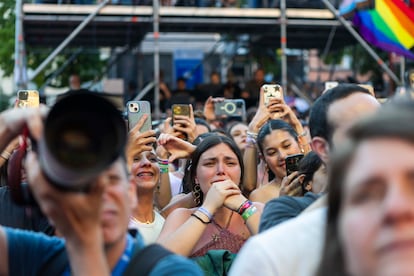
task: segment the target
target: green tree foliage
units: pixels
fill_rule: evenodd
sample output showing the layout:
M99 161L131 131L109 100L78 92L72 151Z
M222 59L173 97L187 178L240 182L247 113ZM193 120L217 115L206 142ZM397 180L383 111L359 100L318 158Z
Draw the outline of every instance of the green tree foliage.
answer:
M348 46L338 50L329 52L324 59L325 64L339 64L341 61L344 55L350 55L352 58L352 67L355 73L364 74L371 72L372 75L371 80L374 85L379 84L382 80L382 69L371 56L360 44L355 44L357 45ZM386 62L388 61L389 54L379 49L374 49L377 54Z
M6 77L12 75L14 67L14 52L15 20L15 1L9 0L2 0L0 3L0 14L3 14L0 18L0 67L4 72ZM69 75L75 72L79 74L82 80L92 80L100 76L106 63L106 61L100 59L99 49L85 49L74 59L70 65L66 67L62 73L57 76L50 84L57 87L67 86ZM33 81L40 87L56 70L62 66L76 49L67 48L52 61ZM54 48L41 48L34 45L26 45L27 67L35 69L53 52Z
M0 49L0 68L4 71L6 76L10 76L13 72L14 62L13 55L14 57L14 36L15 20L15 16L14 9L15 1L11 0L2 0L0 3L0 42L1 40Z

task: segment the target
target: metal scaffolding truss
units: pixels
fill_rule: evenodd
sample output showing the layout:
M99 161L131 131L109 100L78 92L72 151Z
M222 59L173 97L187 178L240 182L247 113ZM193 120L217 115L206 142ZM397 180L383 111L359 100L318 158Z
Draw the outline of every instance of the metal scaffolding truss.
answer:
M235 35L242 34L249 34L260 35L262 43L270 44L279 47L280 35L281 13L279 9L249 9L223 8L159 7L159 31L164 33L173 32L215 33ZM123 46L127 44L135 45L141 41L145 34L153 31L153 7L141 6L109 6L103 8L90 24L71 42L72 46L97 47L105 46L110 47ZM47 5L25 4L23 8L24 16L24 26L27 44L43 46L55 46L65 39L71 31L85 19L87 15L94 11L95 6L79 5ZM314 9L286 9L288 46L286 47L304 49L316 48L323 49L332 26L339 26L332 47L339 48L356 42L353 38L328 10Z
M57 47L53 52L35 71L33 78L65 47L112 47L137 45L147 33L152 32L154 37L154 50L155 118L159 118L159 88L157 84L159 80L159 49L158 40L160 32L171 33L169 32L216 33L233 35L248 34L256 36L256 42L276 48L282 47L282 83L285 88L287 84L285 48L308 49L316 48L324 49L328 41L331 49L340 48L350 44L360 43L387 73L399 84L398 79L386 65L364 41L346 20L342 18L328 0L322 0L328 9L286 9L285 0L281 0L281 9L249 9L227 8L163 7L159 7L159 0L153 0L153 6L122 6L106 5L110 0L104 0L100 5L52 5L24 4L22 10L23 17L17 14L18 20L24 20L16 23L20 31L23 24L25 41L16 39L16 44L25 43L38 46ZM21 12L20 6L21 0L17 0L16 11ZM16 49L16 60L21 57ZM21 37L24 33L18 33L17 37Z

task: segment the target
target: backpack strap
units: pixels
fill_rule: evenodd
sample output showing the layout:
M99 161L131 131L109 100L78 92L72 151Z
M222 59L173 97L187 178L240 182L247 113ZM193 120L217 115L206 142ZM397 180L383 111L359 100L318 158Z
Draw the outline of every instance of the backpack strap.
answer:
M166 249L162 246L158 244L154 243L145 247L141 250L137 250L131 259L126 269L123 274L123 276L148 276L152 270L159 261L165 257L173 254L172 252Z

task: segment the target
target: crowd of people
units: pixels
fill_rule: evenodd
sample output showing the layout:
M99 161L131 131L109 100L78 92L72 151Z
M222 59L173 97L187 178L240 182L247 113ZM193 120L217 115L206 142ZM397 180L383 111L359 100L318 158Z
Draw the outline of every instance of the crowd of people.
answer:
M65 274L110 275L270 275L411 275L414 250L414 239L410 225L414 220L413 187L414 163L410 154L414 144L414 130L411 122L414 117L414 103L409 94L391 99L381 105L372 92L356 84L341 84L322 93L312 105L308 117L300 117L282 97L265 100L263 81L238 94L255 108L252 116L217 118L215 106L225 100L224 95L205 94L203 105L177 102L188 105L189 114L170 117L150 130L141 130L150 115L143 115L135 126L128 130L122 123L119 131L127 133L122 150L111 163L88 180L87 188L74 191L63 190L45 172L49 160L38 147L48 134L43 132L50 113L48 108L13 108L0 113L1 191L0 216L0 275L50 275ZM19 161L22 166L21 186L27 186L37 205L17 206L8 195L16 192L9 182ZM69 140L55 145L57 156L67 158L59 148L67 143L77 149L87 144L77 132L61 137ZM303 155L296 170L288 175L286 157ZM22 147L27 148L22 156ZM67 164L78 164L72 160Z

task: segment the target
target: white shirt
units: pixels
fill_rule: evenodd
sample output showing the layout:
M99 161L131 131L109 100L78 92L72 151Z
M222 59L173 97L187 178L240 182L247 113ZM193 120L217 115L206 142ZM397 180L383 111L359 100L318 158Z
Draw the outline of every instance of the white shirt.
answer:
M154 211L154 221L151 223L144 223L132 218L130 220L128 228L131 229L138 229L139 233L141 234L146 245L149 244L154 243L157 239L162 229L165 219L159 213Z
M267 275L294 276L304 276L315 275L321 259L325 236L326 216L327 207L323 207L289 220L249 239L242 248L231 267L229 276L248 275L263 276Z
M173 173L175 172L169 172L170 185L171 189L171 196L173 197L176 195L181 193L182 191L182 178L178 177Z

